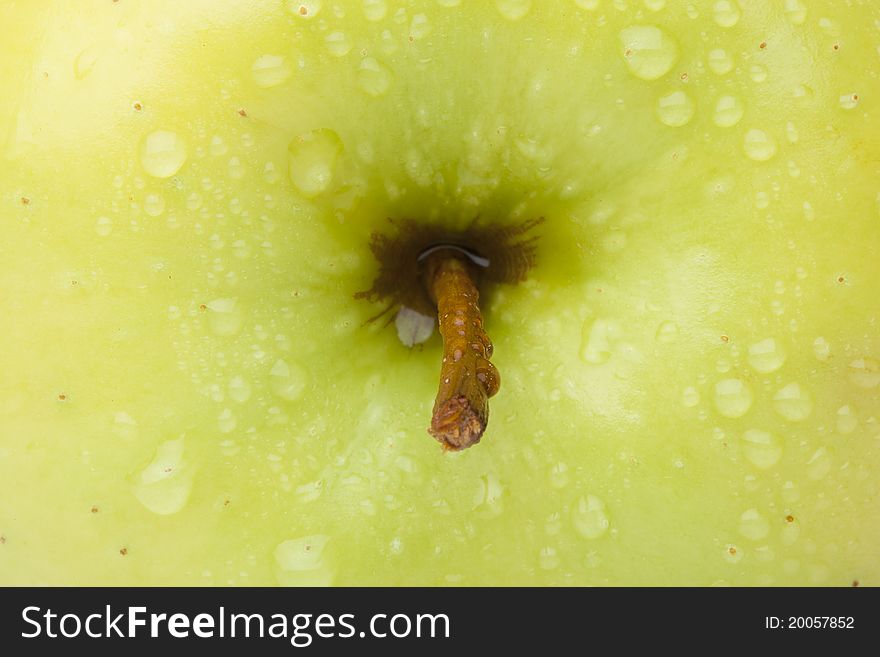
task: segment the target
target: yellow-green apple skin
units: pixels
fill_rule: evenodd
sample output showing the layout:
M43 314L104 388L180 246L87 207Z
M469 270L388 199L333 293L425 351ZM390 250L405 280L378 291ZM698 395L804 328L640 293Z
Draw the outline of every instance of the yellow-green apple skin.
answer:
M0 584L676 585L877 585L880 530L880 5L874 2L609 0L144 2L3 2L0 18ZM369 235L393 230L388 217L462 227L473 220L510 225L541 216L539 259L525 283L488 290L483 311L502 381L482 443L461 453L444 453L427 433L442 351L439 337L410 350L383 321L366 323L383 305L353 298L377 273Z

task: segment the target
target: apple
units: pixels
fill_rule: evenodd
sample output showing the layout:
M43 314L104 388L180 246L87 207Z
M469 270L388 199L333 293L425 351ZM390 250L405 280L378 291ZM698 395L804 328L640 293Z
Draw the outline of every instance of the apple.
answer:
M880 260L879 8L873 3L622 0L489 1L300 0L107 2L3 4L0 67L0 191L0 305L0 583L24 584L817 585L878 584L878 466L880 462ZM472 226L501 232L537 219L534 263L521 282L480 286L480 309L501 381L481 443L461 452L443 451L427 433L444 349L436 328L415 323L407 347L387 320L368 321L400 298L357 298L381 271L370 240L396 238L402 222L460 237ZM480 253L495 241L462 245Z

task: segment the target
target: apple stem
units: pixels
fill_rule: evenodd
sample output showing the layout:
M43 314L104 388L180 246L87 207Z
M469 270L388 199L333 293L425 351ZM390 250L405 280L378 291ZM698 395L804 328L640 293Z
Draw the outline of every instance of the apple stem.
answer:
M475 283L475 266L460 249L444 248L431 253L424 260L424 281L429 294L437 309L439 330L443 343L443 356L438 394L435 401L429 433L443 445L444 449L454 451L462 450L479 442L488 423L488 398L497 393L500 386L500 374L490 361L493 351L493 345L484 330L482 316L478 305L479 292Z

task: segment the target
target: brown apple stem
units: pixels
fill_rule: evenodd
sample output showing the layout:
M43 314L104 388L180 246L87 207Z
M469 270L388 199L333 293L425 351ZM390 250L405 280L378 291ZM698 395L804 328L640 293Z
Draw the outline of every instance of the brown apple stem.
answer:
M478 305L479 293L474 280L474 265L459 251L452 249L441 249L426 257L424 268L425 284L431 298L437 307L439 331L443 341L443 354L439 390L435 401L429 433L443 445L444 449L456 451L464 449L479 442L488 423L488 398L497 393L500 386L500 375L490 360L494 348L482 325L482 316Z

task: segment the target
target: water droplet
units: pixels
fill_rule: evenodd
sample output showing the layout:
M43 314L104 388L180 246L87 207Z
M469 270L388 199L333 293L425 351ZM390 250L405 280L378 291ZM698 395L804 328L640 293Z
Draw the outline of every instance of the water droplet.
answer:
M347 55L351 50L353 45L345 33L337 31L329 33L325 38L325 43L327 46L328 50L333 56L340 57Z
M542 570L552 570L558 568L561 562L560 558L557 553L557 550L553 547L545 547L540 549L539 554L539 565Z
M718 0L714 3L713 10L713 16L715 21L719 26L727 28L736 25L741 16L741 12L740 8L735 0Z
M156 130L145 137L140 148L140 159L142 167L149 175L160 178L168 178L174 175L180 170L187 158L187 150L185 142L177 133L167 130Z
M579 7L586 10L591 11L595 10L600 4L600 0L575 0L575 4Z
M731 71L735 65L731 55L723 49L719 48L711 50L708 54L708 66L716 75L723 75Z
M590 324L589 319L585 322L582 331L582 342L580 356L583 361L590 364L599 364L608 361L612 352L612 345L619 335L619 329L616 321L599 318Z
M302 19L309 20L315 17L320 11L322 7L322 0L287 0L287 4L289 12Z
M755 508L749 508L740 515L739 530L742 535L748 539L755 541L761 540L769 534L770 528L769 520Z
M744 108L742 103L737 97L729 95L724 95L718 99L713 117L713 121L717 126L725 128L735 126L741 119L744 112Z
M768 71L765 67L759 64L755 64L750 67L749 73L750 77L754 82L759 83L766 81L768 75Z
M673 37L659 27L644 25L633 25L622 30L619 35L620 41L623 47L623 57L630 71L637 77L644 80L655 80L669 72L674 64L678 57L678 46Z
M371 21L380 21L385 17L387 10L386 0L363 0L363 10L366 18Z
M337 134L330 129L319 129L299 135L290 142L288 149L290 179L298 191L307 198L312 198L328 190L332 184L337 160L343 149L342 143Z
M432 29L429 20L425 14L420 13L413 16L409 31L409 37L414 40L419 40L429 35Z
M790 383L778 391L773 399L773 404L775 409L778 414L787 420L792 421L801 421L809 417L813 408L813 402L810 393L798 383Z
M226 336L236 334L240 329L242 322L241 310L236 299L232 298L220 298L209 302L205 305L208 311L208 321L211 331L217 335Z
M715 385L715 407L722 416L730 418L737 418L746 414L751 407L753 400L753 394L751 390L741 379L723 379Z
M783 443L779 437L768 432L755 429L751 429L744 432L742 436L742 447L746 458L755 466L761 469L769 469L778 463L782 455L783 449Z
M837 414L836 425L838 432L845 435L854 432L858 427L859 421L856 413L850 405L844 405L838 409Z
M851 93L839 96L839 103L840 107L846 110L850 110L856 108L858 104L859 100L859 95L856 93Z
M768 338L759 342L750 345L748 351L748 361L751 367L757 371L765 374L773 372L779 369L784 363L786 359L786 353L782 346L773 338Z
M366 93L374 97L379 97L386 93L392 82L392 74L390 70L376 59L371 57L367 57L361 62L357 77L357 82L360 89Z
M230 381L228 388L229 396L235 401L242 403L248 400L251 395L251 385L241 376L234 376Z
M532 0L495 0L498 10L503 16L509 20L518 20L527 14L531 8Z
M126 412L122 411L114 413L113 431L118 437L128 440L136 438L138 432L136 420Z
M667 320L662 322L658 327L654 338L659 342L664 343L672 343L677 339L679 330L677 325L675 322Z
M831 350L830 345L826 339L820 336L815 339L812 346L815 357L820 361L825 362L831 357Z
M787 122L786 129L786 134L787 138L790 143L797 143L799 139L799 134L797 129L795 125L791 122Z
M102 216L97 219L95 227L95 231L99 236L104 237L108 236L112 232L113 224L111 219L105 216Z
M229 433L235 429L237 425L237 422L235 416L229 408L224 408L218 416L218 428L221 433Z
M657 115L661 122L666 125L672 127L680 127L687 124L693 116L695 111L695 105L690 96L683 91L678 90L662 96L658 99L657 110Z
M311 535L284 541L277 546L274 551L274 556L276 567L275 571L278 582L283 586L307 586L324 587L332 584L335 573L335 569L326 551L327 545L330 539L328 535Z
M396 315L395 322L398 338L404 346L411 347L417 344L421 344L430 338L434 332L435 318L431 315L425 315L408 307L402 306Z
M161 195L154 193L150 193L145 196L143 206L144 212L151 217L157 217L161 215L165 208L165 199Z
M550 482L552 487L557 489L565 487L569 482L570 477L568 465L563 462L559 462L552 466L550 474Z
M656 12L662 10L666 5L666 0L643 0L645 7L650 10Z
M788 20L795 25L800 25L804 23L807 15L807 8L801 0L785 0L784 7L784 12Z
M239 157L233 156L229 161L227 165L229 177L236 180L243 178L246 172L245 168Z
M591 495L581 496L575 503L571 513L573 524L577 532L586 539L597 539L606 533L610 525L604 502L598 497Z
M698 390L691 386L686 388L685 388L682 394L682 401L684 406L691 408L696 406L700 403L701 396Z
M870 358L860 358L850 362L849 368L850 380L859 387L869 389L877 387L880 383L880 361Z
M488 518L495 517L501 514L503 510L503 499L504 487L499 479L495 475L490 473L479 478L476 491L473 500L473 509L481 518Z
M777 146L775 139L765 131L753 128L748 130L744 139L744 151L749 158L755 161L765 161L769 160L776 154Z
M191 474L183 459L184 447L184 438L162 442L158 447L150 464L132 478L132 490L139 502L150 511L159 515L169 515L180 511L185 505L189 497L192 483Z
M814 452L806 463L806 470L810 479L817 480L824 478L830 471L832 466L833 460L832 454L827 447L821 447Z
M97 62L97 55L94 47L90 46L80 52L76 57L74 61L74 75L77 80L83 79L89 75Z
M294 361L289 362L279 359L274 364L270 372L271 382L271 388L275 394L283 399L290 401L295 401L301 396L306 386L307 378L307 373L299 364Z
M262 88L271 88L282 84L292 75L292 69L284 57L280 55L265 54L257 58L253 63L251 67L252 76L255 83Z

